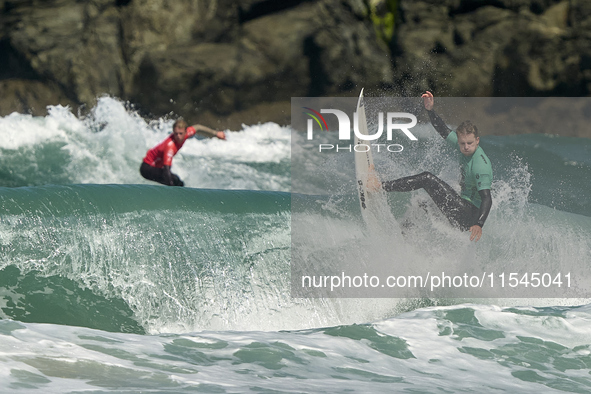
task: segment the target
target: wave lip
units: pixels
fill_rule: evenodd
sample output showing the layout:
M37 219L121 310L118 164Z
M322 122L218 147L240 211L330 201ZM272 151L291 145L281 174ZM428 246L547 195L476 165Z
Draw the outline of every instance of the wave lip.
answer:
M156 185L125 185L113 184L109 185L81 184L79 185L54 185L16 188L0 188L0 207L3 215L11 215L28 214L32 216L42 215L55 216L64 216L103 213L122 213L141 210L152 211L160 210L202 212L208 211L224 213L256 212L267 213L289 210L290 193L264 191L179 188L169 188Z

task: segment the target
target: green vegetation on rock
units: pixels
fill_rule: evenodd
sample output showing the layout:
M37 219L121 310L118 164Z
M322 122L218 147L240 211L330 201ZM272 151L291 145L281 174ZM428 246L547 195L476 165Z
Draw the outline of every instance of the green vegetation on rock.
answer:
M377 36L379 40L379 44L387 48L389 46L394 34L396 14L397 10L398 2L397 0L366 0L370 18L373 24Z

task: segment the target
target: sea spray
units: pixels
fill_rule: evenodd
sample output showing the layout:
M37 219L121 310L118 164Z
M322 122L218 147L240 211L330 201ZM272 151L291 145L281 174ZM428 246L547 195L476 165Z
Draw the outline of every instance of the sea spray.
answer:
M47 117L36 117L15 113L0 119L0 186L31 186L35 185L91 183L100 184L150 184L139 175L139 167L147 150L166 138L171 132L174 119L162 118L152 120L143 118L135 111L119 100L108 97L98 98L97 105L85 116L75 116L69 108L60 106L49 107ZM181 151L175 157L173 169L189 187L288 191L290 187L289 170L290 148L290 134L288 129L274 124L250 125L234 132L228 131L226 140L196 138L188 140Z
M249 392L253 391L318 392L467 391L589 393L590 315L589 298L334 298L294 299L290 291L290 204L302 204L310 224L302 253L321 258L321 243L360 245L359 256L368 248L393 263L397 247L386 235L374 238L363 223L356 194L351 157L329 155L320 167L338 166L342 171L335 177L324 171L310 172L307 181L291 180L285 142L291 138L289 128L275 124L249 125L233 134L243 137L238 147L231 141L190 140L175 160L175 169L188 179L198 167L189 189L171 189L140 180L136 168L146 149L168 135L172 120L135 118L125 105L115 101L94 119L55 113L59 121L17 113L0 119L0 282L0 384L6 392L34 392L55 393L93 391ZM494 163L493 207L482 239L475 245L438 215L423 192L387 194L393 214L403 225L409 256L443 261L449 265L514 268L530 257L551 264L571 261L586 267L589 260L589 200L589 140L533 135L481 137L481 144ZM456 187L459 174L454 154L432 130L417 131L421 154L385 157L376 162L384 180L429 169ZM120 148L107 146L113 141L128 144L115 136L119 121L137 142L123 150L137 152L115 167L111 161ZM305 155L303 169L318 167L296 132L294 148ZM186 166L182 153L189 152L198 146L204 167ZM85 152L72 172L67 144ZM93 178L97 162L112 179ZM252 147L261 145L275 151L252 156ZM193 187L252 189L263 190L198 190ZM207 178L214 166L221 176ZM92 139L105 130L103 142ZM250 153L241 158L239 147Z

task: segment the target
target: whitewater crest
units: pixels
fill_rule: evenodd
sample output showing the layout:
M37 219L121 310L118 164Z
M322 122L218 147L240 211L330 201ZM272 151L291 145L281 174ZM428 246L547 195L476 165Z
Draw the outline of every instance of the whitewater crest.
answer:
M0 185L9 187L54 184L94 183L99 184L148 184L139 174L139 167L146 151L167 137L172 131L173 118L144 119L130 105L112 97L101 97L87 115L74 115L69 107L57 106L48 107L48 116L37 117L15 113L0 119L0 164L4 170ZM289 191L290 132L288 128L271 123L249 126L244 125L242 130L227 130L227 141L194 138L189 140L175 158L174 169L189 187Z

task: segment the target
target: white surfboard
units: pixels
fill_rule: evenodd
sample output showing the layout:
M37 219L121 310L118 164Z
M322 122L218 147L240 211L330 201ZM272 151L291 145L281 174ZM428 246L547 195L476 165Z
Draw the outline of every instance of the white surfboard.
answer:
M360 206L364 220L368 219L368 214L372 209L372 197L367 187L367 183L370 172L374 172L375 176L373 157L371 149L367 149L366 146L370 146L370 142L359 138L355 133L355 165L357 186L359 197ZM365 135L369 135L366 117L363 92L363 88L360 93L356 110L358 122L358 128L361 134Z
M375 171L372 151L372 144L376 141L369 141L361 139L355 132L355 164L357 188L362 215L367 227L371 230L379 231L396 232L400 232L399 227L389 207L385 193L380 187L378 190L371 190L367 188L367 183L370 173L381 183L377 172ZM362 88L358 101L357 108L358 129L361 135L369 135L368 127L365 110L364 97Z

